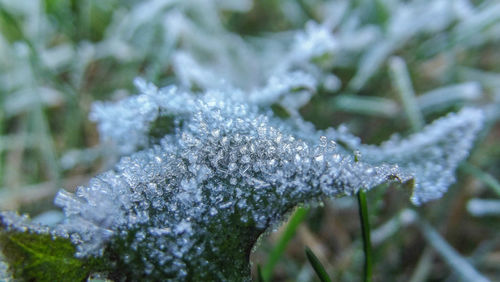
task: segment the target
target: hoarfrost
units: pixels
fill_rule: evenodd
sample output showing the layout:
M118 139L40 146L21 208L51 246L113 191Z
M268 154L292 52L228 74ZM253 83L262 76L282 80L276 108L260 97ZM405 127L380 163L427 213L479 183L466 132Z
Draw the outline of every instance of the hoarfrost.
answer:
M139 249L143 257L137 259L143 267L152 266L147 272L154 277L172 277L183 279L187 269L196 269L197 273L226 279L248 272L246 261L252 242L269 226L278 222L298 204L321 198L352 194L361 188L369 189L397 175L403 182L410 177L400 172L396 166L382 164L376 167L363 162L355 162L353 156L336 151L335 146L325 146L325 137L314 140L301 140L280 120L259 111L257 106L242 103L216 92L209 92L199 98L186 93L182 103L172 103L171 95L177 95L170 91L159 91L157 96L143 94L117 104L117 115L135 103L139 97L146 97L157 105L146 109L156 112L174 113L180 127L151 148L123 158L114 169L93 179L88 186L79 188L74 196L62 190L54 202L63 208L68 218L57 229L80 235L74 242L77 246L79 256L100 254L105 244L113 237L114 242L125 249L123 256L136 257ZM228 260L228 256L240 256L230 261L245 262L230 270L216 266ZM228 245L241 251L228 255ZM128 113L121 117L127 119L132 116ZM136 260L129 267L138 267ZM110 121L119 117L108 115ZM130 236L131 231L142 236ZM121 127L117 133L125 132Z
M361 151L363 161L376 165L381 163L396 164L404 171L415 177L415 184L412 197L412 202L418 205L441 197L455 180L454 173L459 164L467 157L483 124L484 116L483 111L475 108L465 108L457 113L451 113L427 126L421 131L403 139L397 134L379 146L361 144L359 138L349 134L346 128L341 128L336 131L330 129L328 137L346 142L349 148L356 148Z
M386 6L388 11L387 28L383 29L363 19L361 9L342 2L329 4L337 14L321 23L309 22L304 29L293 32L284 40L276 40L278 36L263 39L260 46L226 30L219 17L220 10L249 11L251 1L186 1L154 0L134 4L121 20L117 16L110 25L104 40L96 44L84 42L88 55L76 61L83 75L86 64L109 56L123 62L151 60L172 69L180 87L159 88L142 80L135 80L140 94L115 103L103 102L94 104L90 118L97 122L101 138L114 144L122 158L115 168L96 177L73 194L61 190L54 201L64 209L66 220L54 229L32 224L27 218L11 213L0 213L3 225L16 230L44 233L70 238L77 247L78 256L103 255L106 250L116 251L118 262L132 279L146 276L182 280L219 280L249 277L248 255L257 237L268 227L278 222L297 205L329 197L348 195L390 180L407 181L415 179L412 201L416 204L439 198L454 181L454 172L459 163L466 157L482 124L483 115L480 110L468 108L436 121L422 131L404 139L395 136L380 146L364 145L344 127L319 131L299 117L297 110L307 102L320 82L331 92L340 90L340 79L310 61L328 55L337 55L329 64L353 67L357 72L349 84L351 89L361 89L388 57L417 35L441 32L449 28L457 46L467 47L468 42L484 43L495 37L481 31L498 17L498 3L473 7L466 1L436 1L429 7L428 1L407 1ZM9 93L34 79L25 44L19 43L8 50L4 66L12 73L7 77L2 73L0 80ZM454 100L474 99L480 95L480 87L472 81L422 95L420 101L422 108L450 102L438 99L446 93L456 92ZM52 49L43 47L42 63L54 71L69 63L73 50L64 45ZM157 120L171 117L173 130L155 137L149 136ZM286 121L275 118L266 108L275 103L282 105L293 116ZM141 30L158 30L158 26L165 38L159 46L151 44L153 33L142 34ZM51 91L44 101L49 105L60 103L59 92ZM24 28L29 35L39 30L38 21L29 21ZM463 40L463 35L475 34L478 40ZM498 116L497 105L492 105L489 114ZM49 33L49 21L43 20L44 33ZM35 5L31 13L39 15L40 4ZM20 104L16 113L25 110L27 104ZM204 14L197 20L190 15ZM200 94L189 90L200 87ZM440 49L434 46L425 53ZM62 59L53 61L58 53Z
M402 140L396 136L378 147L364 145L360 147L366 161L373 164L382 163L399 164L401 168L415 175L415 185L412 200L416 205L439 198L445 193L449 186L455 182L454 172L462 160L467 157L483 124L483 113L479 109L466 108L457 113L452 113L428 126L421 131Z
M406 182L415 177L415 190L412 200L417 204L440 197L452 182L454 169L466 155L481 124L482 115L479 110L465 109L456 114L451 114L404 140L395 137L378 147L362 144L344 128L316 131L313 126L297 117L286 121L276 118L268 111L262 110L239 90L229 93L219 90L208 91L203 94L194 94L171 87L158 89L153 85L138 79L137 84L143 94L112 104L96 104L92 117L99 122L100 129L119 144L121 150L135 150L138 144L149 148L121 158L115 168L92 179L87 186L79 187L74 195L61 190L54 202L63 209L67 218L53 230L56 234L70 238L77 247L77 256L102 255L107 250L119 254L118 262L126 266L131 276L168 277L174 279L230 279L236 277L249 277L248 256L253 244L262 232L281 221L295 206L328 197L351 195L361 189L369 189L388 181ZM156 142L147 139L150 124L163 115L172 116L175 129ZM349 148L338 146L335 140L344 142ZM230 269L223 267L229 263L233 265Z
M195 110L195 105L199 96L172 86L159 89L152 84L136 78L135 83L141 94L120 101L116 103L106 102L95 102L92 108L90 119L98 123L98 128L102 142L110 142L115 145L119 153L125 155L134 152L139 148L148 146L150 142L148 133L154 121L160 116L183 116L193 114ZM253 104L263 106L268 106L274 103L282 102L291 113L295 113L298 108L307 102L316 84L315 78L303 72L293 72L270 77L267 84L261 88L256 89L247 93L239 89L232 88L228 85L219 90L210 90L206 96L202 98L208 104L217 104L219 100L234 100L244 104ZM227 123L234 122L228 119ZM245 110L245 106L240 109Z

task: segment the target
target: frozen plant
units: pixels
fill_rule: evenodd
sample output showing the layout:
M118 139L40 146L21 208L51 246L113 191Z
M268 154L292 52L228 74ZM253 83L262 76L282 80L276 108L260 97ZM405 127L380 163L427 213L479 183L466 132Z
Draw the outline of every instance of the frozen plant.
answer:
M167 87L159 91L156 86L141 79L135 79L135 85L142 91L139 95L122 100L116 103L106 102L97 102L93 105L90 119L98 123L98 128L102 142L110 142L120 154L129 154L149 145L151 137L150 132L155 122L162 116L176 116L178 121L179 116L190 115L196 110L194 106L198 98L194 95L186 92L180 91L174 86ZM226 85L223 90L214 90L208 91L213 95L218 96L222 99L228 99L263 107L269 106L274 103L282 103L290 113L296 113L297 109L309 100L312 91L316 86L316 80L311 76L302 72L293 72L282 75L270 77L266 85L248 93L244 91Z
M107 269L113 276L131 279L214 280L250 280L249 255L256 240L267 229L278 224L298 205L318 202L323 198L350 195L361 189L369 189L388 181L416 183L412 201L419 203L440 197L453 180L453 172L459 162L465 158L481 125L482 115L480 110L466 109L441 119L405 140L392 139L379 147L363 145L343 128L318 131L310 124L297 117L284 120L248 101L252 96L240 90L216 90L195 94L173 87L161 88L138 80L141 94L105 107L95 107L94 116L102 125L116 123L125 127L107 126L108 136L118 139L118 144L125 144L127 135L134 149L139 139L145 149L122 158L114 168L93 178L87 186L79 187L74 195L63 190L56 196L55 203L64 209L65 220L54 228L34 227L10 213L4 213L1 220L8 231L26 230L70 239L76 247L76 257L103 257L108 260ZM149 137L150 128L167 116L170 123L162 138ZM336 146L336 141L343 141L344 147Z
M356 148L367 162L374 164L386 163L391 164L398 164L404 171L411 171L415 178L414 192L412 196L413 203L418 204L439 198L445 193L448 187L455 182L454 173L461 161L466 158L483 123L484 116L481 110L466 108L457 113L451 113L446 117L436 121L419 132L403 140L399 135L395 135L379 146L361 144L357 137L345 135L334 135L338 140L342 140L352 148Z
M317 203L323 198L348 195L391 181L404 182L413 188L411 201L417 205L441 197L455 180L454 174L459 163L467 157L484 120L498 119L499 114L498 74L477 72L469 62L462 60L461 52L498 42L500 6L495 0L474 5L467 0L411 1L380 0L375 2L323 1L253 1L281 3L274 7L284 25L278 32L267 26L250 35L231 26L231 19L253 11L249 0L130 0L121 6L112 1L86 2L76 10L84 11L75 19L93 22L85 16L100 10L109 12L109 21L102 26L103 37L99 39L61 35L52 15L44 15L43 1L33 0L35 4L0 0L1 13L18 17L21 40L14 42L0 34L0 90L6 93L0 100L6 117L20 117L36 109L31 120L45 122L41 111L46 107L66 106L77 97L86 97L86 89L106 92L117 87L112 82L120 78L118 85L139 73L153 81L166 81L175 85L161 89L142 80L136 81L140 94L117 102L98 102L93 104L90 118L97 123L101 140L108 143L121 159L114 168L97 176L74 194L61 190L56 198L56 204L64 209L65 221L52 228L37 225L12 213L0 213L0 242L2 248L10 248L19 241L18 235L40 235L53 250L65 242L68 255L52 261L81 271L84 278L91 272L103 272L113 278L164 280L249 280L248 256L258 237L265 231L276 226L297 206ZM406 58L413 73L426 74L421 85L444 82L444 86L416 96L414 109L435 114L445 113L463 102L479 101L489 90L496 103L486 107L485 119L482 110L467 108L451 113L407 138L395 136L379 146L365 145L345 128L318 130L300 116L299 109L308 103L314 93L359 105L363 93L367 93L367 101L388 105L388 109L367 104L386 117L397 117L400 107L392 98L374 99L387 91L382 80L380 89L371 85L388 59L395 54ZM113 75L104 75L99 86L89 75L108 69L110 63ZM65 170L77 164L68 152L61 165ZM270 111L281 106L289 117L281 119ZM46 264L23 262L25 269L37 270ZM74 25L84 31L94 27L78 23ZM43 143L44 152L53 150L50 143ZM92 160L92 150L80 152ZM55 153L44 157L55 163ZM14 276L30 277L13 270ZM59 173L52 173L51 179L58 180ZM5 274L0 262L0 280ZM9 260L13 269L20 267Z
M180 95L171 87L153 96L166 114L175 114L173 123L179 125L173 134L165 136L158 145L124 158L118 163L115 170L103 174L94 179L88 187L80 188L74 196L62 191L56 198L56 204L62 206L69 219L57 228L63 232L78 235L75 241L80 256L102 254L104 244L111 240L111 247L121 254L120 262L132 270L128 275L147 275L151 277L214 279L233 279L249 276L248 255L257 237L270 226L276 224L298 204L314 200L324 196L330 197L354 193L361 188L369 189L397 175L406 181L410 176L400 174L395 166L374 166L361 162L355 162L353 156L337 152L334 145L323 136L314 140L305 140L295 137L290 127L267 113L260 113L257 107L232 100L225 93L210 92L199 98L187 93ZM176 102L175 96L183 97ZM224 267L231 263L232 267Z

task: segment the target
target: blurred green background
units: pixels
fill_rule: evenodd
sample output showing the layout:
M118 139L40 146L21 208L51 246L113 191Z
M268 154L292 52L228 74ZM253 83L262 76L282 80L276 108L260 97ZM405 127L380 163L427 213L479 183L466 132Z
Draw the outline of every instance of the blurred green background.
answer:
M481 272L493 280L500 280L500 183L500 144L500 1L449 1L450 6L437 8L428 1L340 1L304 0L208 1L196 9L198 1L38 0L0 0L0 210L19 210L35 217L54 210L52 198L59 188L73 190L97 173L110 167L115 159L103 150L94 124L87 119L92 102L98 100L115 100L135 93L132 82L138 75L161 86L181 82L172 56L176 50L188 50L210 64L214 56L197 41L195 32L206 32L207 36L239 36L221 39L230 42L241 40L258 48L258 41L289 37L287 31L301 29L310 20L322 22L332 18L338 21L330 31L344 44L345 49L333 56L319 57L315 62L324 72L333 74L331 83L335 87L319 87L309 103L300 110L303 117L321 128L345 124L366 143L378 144L394 133L409 134L417 127L410 113L416 110L426 123L466 105L482 107L487 111L487 122L468 161L457 171L457 182L442 199L414 208L408 200L408 192L395 187L383 186L367 193L374 246L374 281L455 281L460 278L453 267L449 267L442 249L430 246L422 230L412 220L415 213L426 220L443 239ZM360 281L363 259L361 232L355 198L345 198L325 202L309 210L295 230L286 224L264 237L252 256L254 266L265 266L278 243L285 236L294 234L290 241L284 243L284 253L272 269L272 281L313 281L317 279L305 256L304 249L308 245L323 264L334 281ZM486 199L496 200L496 214L479 215L467 209L471 200ZM172 11L182 14L192 30L165 21ZM417 30L424 20L441 21L453 10L454 16L441 26ZM374 46L386 46L378 51L355 40L364 38L362 32L369 34ZM411 12L428 13L435 11L435 16L413 19ZM409 15L400 31L394 31L405 12ZM172 41L171 34L175 28L181 34Z

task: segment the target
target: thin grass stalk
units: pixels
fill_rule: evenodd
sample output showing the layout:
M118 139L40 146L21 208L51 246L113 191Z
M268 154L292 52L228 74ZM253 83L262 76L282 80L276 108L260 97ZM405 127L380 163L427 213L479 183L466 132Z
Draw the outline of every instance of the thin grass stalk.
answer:
M408 117L408 119L414 132L416 132L423 128L425 122L421 112L420 112L416 98L415 92L413 88L407 66L405 62L402 58L398 57L392 57L389 62L389 67L392 81L397 91L401 98L403 105L405 111Z
M372 254L370 232L370 225L368 215L368 208L366 198L366 193L364 190L360 189L357 194L358 204L358 208L361 225L362 231L363 244L364 256L364 277L363 281L370 282L372 277Z
M464 258L454 249L450 246L442 236L428 223L422 219L418 222L417 226L430 246L432 246L441 257L446 264L460 276L461 280L466 281L476 281L485 282L490 280L484 276L480 273Z
M330 277L328 275L324 267L316 256L312 251L312 250L307 247L306 246L305 252L308 259L316 274L320 280L322 282L330 282L332 281Z
M262 275L263 281L271 281L273 271L275 266L281 258L288 244L295 234L298 227L302 221L306 218L309 208L307 207L298 207L295 211L291 217L283 233L278 242L272 250L269 256L268 262L264 266L262 269Z
M490 174L486 172L485 172L473 165L468 163L463 163L460 167L461 170L476 177L479 180L485 185L491 189L499 198L500 196L500 182L494 177Z

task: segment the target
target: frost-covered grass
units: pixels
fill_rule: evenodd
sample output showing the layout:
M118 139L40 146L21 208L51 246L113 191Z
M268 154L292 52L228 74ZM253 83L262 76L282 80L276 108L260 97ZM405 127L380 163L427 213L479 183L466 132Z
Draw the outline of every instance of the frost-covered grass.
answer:
M0 209L28 212L39 222L58 226L49 232L72 239L78 257L92 257L104 253L130 277L211 278L249 278L246 259L252 248L253 278L259 265L264 279L310 281L316 276L310 265L314 256L334 281L357 281L362 278L363 250L356 202L351 198L330 199L371 188L367 195L373 247L372 257L373 277L382 280L499 279L498 257L499 163L498 137L500 110L500 3L496 1L394 1L319 1L173 0L123 1L0 0ZM61 186L68 191L59 192L54 204L64 209L66 222L58 224L63 216L51 201ZM292 214L294 206L305 203L313 205ZM15 216L3 214L3 222L8 224ZM290 224L278 225L292 212ZM116 277L117 269L103 268ZM258 236L265 231L258 244L252 247ZM0 279L5 275L0 261Z

